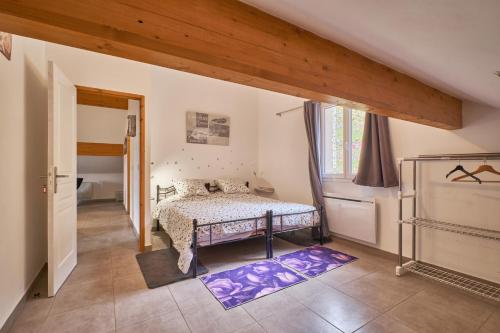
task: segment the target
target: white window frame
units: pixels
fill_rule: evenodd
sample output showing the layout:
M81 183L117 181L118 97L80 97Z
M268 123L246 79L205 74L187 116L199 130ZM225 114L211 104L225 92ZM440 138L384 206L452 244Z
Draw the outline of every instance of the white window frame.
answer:
M356 174L352 172L352 115L352 108L343 107L343 137L344 165L343 164L344 174L329 174L325 172L325 149L325 120L325 114L326 110L336 105L326 104L322 103L321 110L321 133L320 137L321 139L320 148L322 179L329 180L337 180L350 181L354 178Z

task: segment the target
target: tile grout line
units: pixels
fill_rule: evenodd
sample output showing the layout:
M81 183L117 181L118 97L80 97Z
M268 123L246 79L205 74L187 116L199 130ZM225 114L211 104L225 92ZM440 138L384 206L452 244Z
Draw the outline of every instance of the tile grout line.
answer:
M49 307L49 310L47 315L44 319L42 324L40 325L40 329L44 329L43 328L46 324L49 318L49 317L53 316L52 317L60 315L66 313L79 310L86 307L93 306L99 304L103 304L106 302L98 302L83 306L80 306L76 308L69 310L64 311L57 313L53 313L54 306L57 298L58 294L56 293ZM68 286L70 289L82 284L87 284L95 282L96 281L91 281L89 282L84 282L71 284ZM65 281L61 287L62 290L62 288L67 281ZM116 328L116 317L115 319L115 330ZM77 256L79 254L77 249ZM60 292L61 290L57 291ZM114 292L113 295L114 297Z
M324 317L319 313L318 313L313 309L308 306L299 300L298 299L299 303L300 303L309 310L318 316L332 326L341 332L345 332L338 327L332 323Z
M345 332L342 330L320 314L306 304L302 303L300 300L298 301L308 309L317 315L330 324L337 329L342 332ZM360 302L359 300L347 294L336 288L329 286L327 286L342 294L355 300L356 301ZM360 303L362 303L379 314L374 318L372 320L377 318L384 314L379 312L379 311L368 305L363 302ZM360 328L356 329L357 330Z
M116 333L117 329L116 310L116 299L114 282L115 280L112 267L113 267L113 260L112 251L111 247L114 245L112 243L107 247L99 250L109 252L108 254L110 259L111 269L110 273L111 281L112 298L113 302L114 327L113 330ZM92 236L99 236L100 234L99 232L98 234L90 236L92 239ZM109 217L106 217L105 220L109 220ZM101 303L97 303L95 304L99 304Z
M333 327L341 332L346 332L344 331L335 325L325 318L320 314L316 312L312 309L307 306L308 305L303 304L305 307L322 319Z
M475 332L476 332L476 333L481 331L481 330L486 324L493 316L494 314L495 316L495 311L494 309L491 313L485 320L478 328Z
M49 307L49 312L48 310L47 314L42 321L42 322L39 327L39 331L41 332L47 322L54 303L55 301L55 297L53 297L54 299L51 303ZM14 328L14 324L15 326L17 319L16 322L15 320L7 333L8 333ZM50 297L47 297L47 299L50 299ZM19 312L22 313L22 312L23 311ZM23 307L24 309L24 306Z
M386 311L385 309L382 313L386 313L393 309L395 307L404 302L410 298L418 294L423 291L425 290L423 289L421 289L413 292L404 298L400 301L393 305L388 307ZM336 290L344 294L345 295L350 297L361 302L362 303L372 308L374 308L369 304L367 303L363 300L358 298L358 297L350 295L340 289L334 288Z
M185 317L183 312L181 310L175 297L170 289L170 288L167 284L167 288L173 300L176 305L177 309L180 313L185 323L187 328L188 328L189 332L193 332L192 331L188 323L188 322Z
M345 284L353 282L365 277L371 274L378 273L378 272L382 272L385 270L382 268L377 266L377 269L374 271L364 274L353 279L348 281L343 282L335 286L330 285L324 282L320 281L321 282L329 287L333 288L337 290L337 287L339 287ZM358 258L359 262L361 259L362 258ZM344 266L339 267L340 268ZM332 269L331 271L333 271Z
M111 252L110 250L110 255L111 267L112 271L111 272L112 282L113 300L114 321L114 331L115 333L117 332L116 305L115 282L114 284L115 281L113 269L113 257Z
M371 272L357 277L351 280L343 282L335 286L332 286L328 285L328 286L337 290L337 287L339 287L346 284L356 281L369 275L372 274L380 272L382 270L378 270Z
M370 320L366 323L364 324L352 333L357 332L363 328L364 327L375 321L381 317L385 315L391 316L390 317L390 318L402 323L405 326L411 329L411 327L407 326L406 322L405 322L393 317L389 312L395 308L396 307L406 302L424 290L421 290L405 298L399 302L390 307L385 311L383 312L378 316ZM363 303L367 305L367 304L363 302Z
M247 309L243 306L245 304L241 304L240 306L255 322L256 323L266 332L270 332L268 330L264 328L256 318L249 313ZM254 324L250 324L250 325L243 327L244 328L249 327ZM234 332L236 332L242 329L242 328L239 329ZM267 318L266 316L265 318Z
M97 305L106 303L106 301L100 301L96 302L93 302L89 304L83 305L73 308L56 313L52 313L53 307L54 309L54 304L51 305L49 316L54 316L75 311L84 308ZM96 281L91 281L89 282L81 283L81 285L86 284L96 283ZM54 295L54 302L52 303L55 303L57 295L57 293L55 297ZM111 286L113 289L113 281L111 281ZM71 286L72 289L75 289L76 286Z

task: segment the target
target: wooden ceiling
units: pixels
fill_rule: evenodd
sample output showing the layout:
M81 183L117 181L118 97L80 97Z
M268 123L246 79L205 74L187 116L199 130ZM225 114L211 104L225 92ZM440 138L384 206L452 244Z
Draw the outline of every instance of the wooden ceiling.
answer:
M349 106L374 113L447 129L456 129L462 127L461 101L456 98L334 43L240 2L232 0L158 0L142 1L128 0L88 1L66 0L1 0L0 5L0 30L98 52L135 60L301 97Z

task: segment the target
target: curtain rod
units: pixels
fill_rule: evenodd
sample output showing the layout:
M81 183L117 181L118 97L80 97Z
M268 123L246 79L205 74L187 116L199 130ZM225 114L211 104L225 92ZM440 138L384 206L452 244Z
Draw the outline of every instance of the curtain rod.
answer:
M500 153L473 153L471 154L449 154L427 155L420 155L417 157L409 157L403 158L400 160L407 161L447 161L456 160L460 161L471 160L500 160Z
M276 113L276 116L280 116L281 118L282 114L287 113L293 111L300 110L298 109L303 109L303 106L302 105L300 106L286 110Z

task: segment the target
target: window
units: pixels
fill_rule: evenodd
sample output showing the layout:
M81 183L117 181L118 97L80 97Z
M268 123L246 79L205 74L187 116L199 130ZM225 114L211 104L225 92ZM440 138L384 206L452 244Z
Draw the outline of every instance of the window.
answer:
M322 160L323 174L325 177L346 178L351 178L357 173L359 162L364 125L365 112L338 106L324 105L322 117Z

